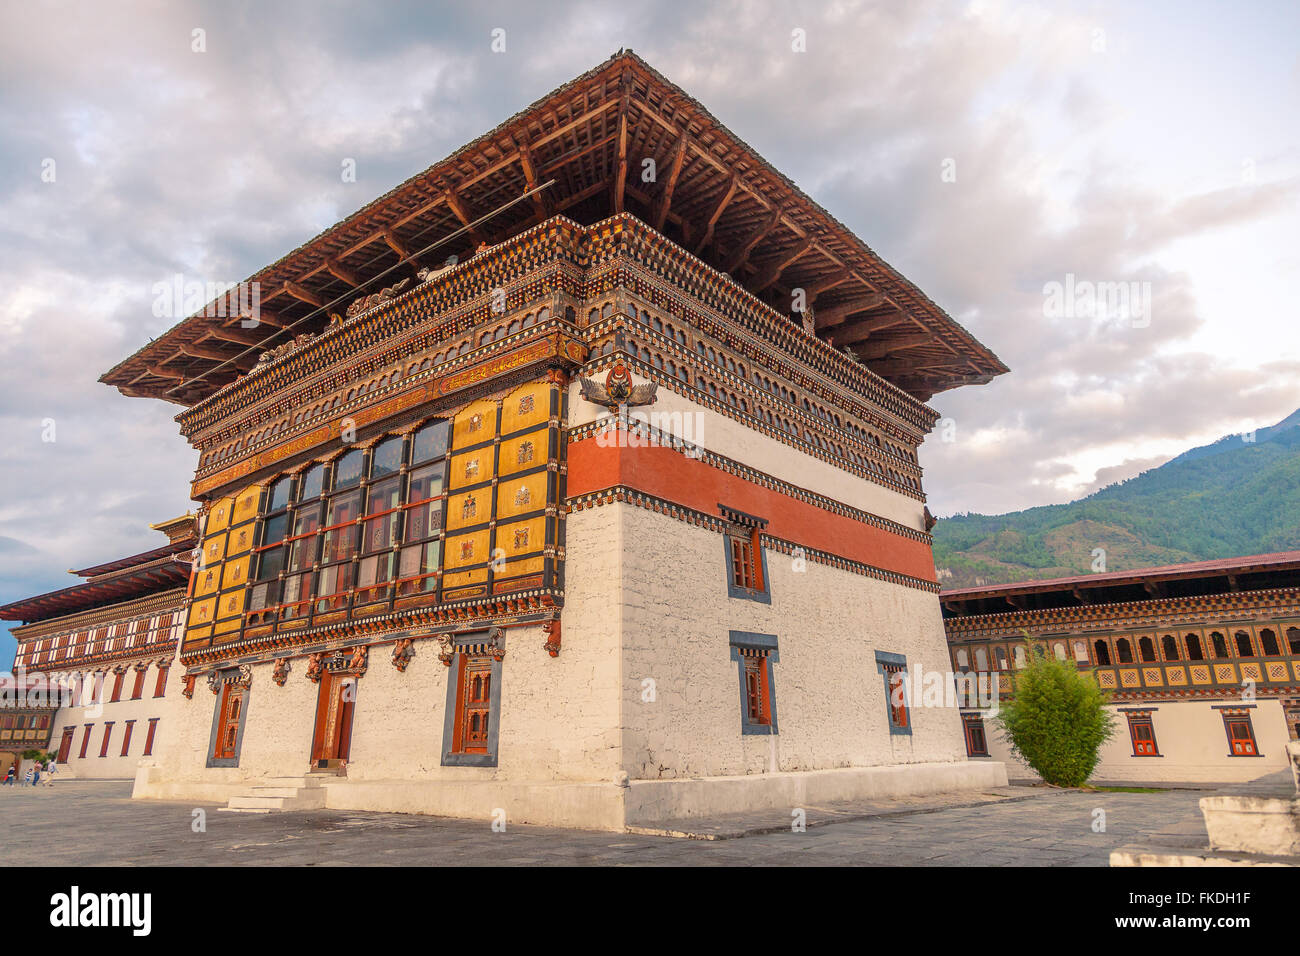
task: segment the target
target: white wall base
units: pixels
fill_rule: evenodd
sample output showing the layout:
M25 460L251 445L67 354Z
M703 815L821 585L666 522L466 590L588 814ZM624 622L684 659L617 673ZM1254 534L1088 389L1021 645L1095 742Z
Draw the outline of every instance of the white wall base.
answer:
M503 815L506 822L613 831L683 819L729 814L747 810L790 809L838 802L863 801L1007 786L1005 765L989 761L959 761L739 776L631 782L628 787L612 782L515 782L492 780L329 780L323 784L327 809L420 814L490 821ZM164 781L158 768L142 767L136 777L133 798L225 803L234 795L249 792L250 781Z

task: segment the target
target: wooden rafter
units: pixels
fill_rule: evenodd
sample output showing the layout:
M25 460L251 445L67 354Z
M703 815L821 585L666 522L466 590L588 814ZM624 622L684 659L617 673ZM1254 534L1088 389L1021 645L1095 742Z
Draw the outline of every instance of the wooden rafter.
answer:
M331 275L356 289L364 284L364 280L360 275L344 266L335 259L330 259L325 262L324 267Z
M758 293L765 290L779 279L782 273L811 249L813 245L812 237L807 237L800 241L790 250L760 270L751 287L752 291Z
M913 347L932 343L932 336L926 332L915 332L878 340L873 339L862 343L855 351L863 359L870 360L884 357Z
M843 303L820 308L815 311L815 322L818 330L828 329L844 323L850 315L860 312L877 309L889 304L885 296L878 294L873 294Z
M444 192L444 197L449 207L463 227L469 227L474 220L470 215L461 197L455 190L448 186ZM476 246L484 241L482 236L474 228L469 228L466 233ZM394 247L403 258L409 258L410 252L404 253ZM384 237L388 240L388 234Z
M783 209L778 207L752 232L747 240L736 248L729 257L723 271L733 273L737 270L747 261L752 250L768 235L776 228L783 214Z
M833 335L834 344L839 347L853 344L867 340L873 332L903 324L910 323L905 313L895 312L879 316L870 317L856 322L841 330L837 330Z
M316 293L297 282L290 280L286 280L283 285L283 291L292 296L317 308L321 308L326 304L326 300Z
M697 256L711 241L718 221L727 208L739 187L740 181L739 174L732 172L728 185L715 205L712 212L708 218L705 231L695 248Z
M671 164L661 197L655 204L653 215L653 224L656 230L662 231L671 207L673 194L683 167L683 162L686 155L689 138L687 133L681 132L673 149Z

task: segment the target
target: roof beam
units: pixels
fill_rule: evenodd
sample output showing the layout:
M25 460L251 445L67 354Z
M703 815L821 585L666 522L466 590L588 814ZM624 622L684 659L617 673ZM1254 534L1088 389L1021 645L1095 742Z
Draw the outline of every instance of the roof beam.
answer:
M255 331L251 328L231 327L222 326L209 329L206 334L199 341L212 339L245 346L258 345L270 337L276 334L274 331L270 333Z
M612 188L611 207L615 215L624 212L624 193L627 176L628 112L631 92L630 75L625 72L622 78L623 91L618 122L618 144Z
M853 278L852 270L845 268L832 273L803 287L807 298L810 303L814 302L819 295L846 282Z
M180 350L186 355L197 358L213 360L220 362L230 362L236 366L245 365L251 367L252 362L245 356L240 356L239 353L211 346L206 346L197 342L189 344L180 343Z
M884 328L889 328L909 321L908 317L900 311L880 316L869 317L852 324L841 330L837 330L834 334L835 345L840 347L864 341L874 332Z
M849 316L856 313L880 308L888 303L887 297L879 294L873 294L836 305L826 307L815 311L815 319L818 330L830 328L844 323Z
M753 232L749 238L732 253L722 271L733 273L747 261L752 250L767 236L775 229L781 218L784 210L778 206L767 219Z
M933 343L933 336L925 332L917 332L886 339L870 340L854 351L864 360L877 359L908 348Z
M812 237L806 237L795 245L790 251L763 268L759 273L752 287L752 292L761 292L778 280L783 272L787 268L804 255L813 245Z
M655 205L652 224L656 230L662 231L667 218L675 188L683 167L683 162L686 154L689 136L686 132L682 132L679 136L673 151L672 158L667 180L662 193Z
M360 275L344 266L335 259L327 259L324 264L326 270L331 275L354 288L362 286L364 281Z
M474 220L468 213L463 201L456 191L449 186L444 189L444 195L450 209L464 227L469 227ZM476 246L484 241L483 237L474 228L467 228L467 235ZM403 258L409 258L409 253L404 254L395 248ZM387 232L384 239L388 240Z
M732 172L728 186L723 192L708 219L706 229L695 249L697 257L711 241L718 221L730 203L740 185L740 179L739 174Z
M146 366L147 371L153 376L178 382L182 382L186 379L184 373L176 370L168 369L156 364L150 364Z
M552 213L553 204L549 190L536 191L539 183L537 172L532 156L531 150L526 142L514 140L521 169L525 178L526 190L533 191L532 200L539 216L547 219Z
M286 293L317 308L322 308L327 301L316 293L297 282L287 279L283 284L282 289Z
M933 360L920 358L908 359L889 358L875 361L870 366L871 370L883 375L902 375L908 373L914 373L921 376L927 370L957 369L963 366L937 364Z

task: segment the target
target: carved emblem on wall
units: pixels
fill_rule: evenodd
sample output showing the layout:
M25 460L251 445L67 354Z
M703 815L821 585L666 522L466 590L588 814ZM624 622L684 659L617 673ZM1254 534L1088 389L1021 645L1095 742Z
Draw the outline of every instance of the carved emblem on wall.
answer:
M603 386L594 380L584 377L580 379L580 388L582 396L589 401L615 411L621 406L639 406L651 404L656 400L657 384L652 382L634 386L627 368L620 361L610 371Z
M195 687L195 683L197 675L187 674L182 677L182 694L187 699L192 699Z
M272 674L272 680L279 686L283 687L287 680L290 670L289 658L281 658L275 661Z
M477 512L477 506L476 499L472 494L464 500L462 508L462 519L468 519L476 516Z
M218 694L220 690L221 682L217 671L212 671L207 674L206 678L209 689L214 695Z
M368 665L368 645L361 645L352 649L348 657L347 666L349 671L357 676L364 675Z
M480 413L475 413L469 417L467 430L471 433L481 430L483 423L483 415Z
M531 501L531 494L530 489L526 486L522 486L517 490L514 501L516 507L523 507L528 505Z
M461 557L462 561L468 561L472 559L474 555L474 539L468 539L461 542Z
M468 480L475 478L479 472L479 462L478 457L467 461L465 465L465 478Z
M518 415L524 415L533 412L535 405L533 395L528 395L520 398L518 408Z
M513 539L514 550L519 550L526 549L529 545L529 528L518 528L514 532L514 541Z
M261 353L252 371L256 370L305 346L314 339L314 335L310 333L301 333L290 340L270 350Z
M410 661L414 657L413 642L412 638L404 638L396 642L392 655L392 663L399 672L404 672Z
M450 667L454 657L454 646L450 635L441 635L437 637L440 647L438 657L441 663L445 666Z
M543 630L549 636L543 647L548 653L553 658L558 656L561 644L561 626L559 617L543 623Z
M321 679L326 655L323 651L309 655L306 673L307 678L313 682L318 684Z
M252 669L251 665L242 665L239 669L239 675L233 682L238 686L246 688L251 687L252 673Z
M492 628L489 632L488 646L490 650L491 655L495 661L501 662L505 655L505 633L503 629L499 628Z
M516 464L521 465L531 462L534 458L534 445L532 441L522 441L518 447Z

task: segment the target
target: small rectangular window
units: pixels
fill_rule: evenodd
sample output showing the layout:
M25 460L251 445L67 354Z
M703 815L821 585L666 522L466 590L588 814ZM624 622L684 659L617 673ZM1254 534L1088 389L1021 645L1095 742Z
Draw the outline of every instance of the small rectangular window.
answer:
M1149 712L1127 714L1128 723L1131 739L1133 756L1159 756L1152 719Z
M79 758L86 758L88 747L93 727L93 724L86 724L84 727L84 732L79 752Z
M907 669L906 658L902 655L889 652L875 651L877 669L884 679L884 685L888 722L891 735L910 735L911 731L907 681Z
M136 669L131 698L133 700L142 699L145 676L147 668L142 668Z
M124 739L120 756L128 756L130 744L133 732L134 720L127 720L125 724Z
M170 669L169 667L159 666L154 691L154 698L164 697L168 673Z
M106 722L104 726L104 730L99 758L106 757L110 742L113 725L113 722Z
M1223 716L1230 749L1230 756L1259 756L1257 745L1254 735L1252 721L1248 712L1225 712Z
M119 671L115 673L110 702L116 702L120 701L125 671Z
M145 756L151 756L152 750L159 718L150 718L143 754Z
M982 716L977 715L963 715L963 722L968 756L975 757L985 757L989 756L986 733Z
M455 723L452 744L452 753L479 754L488 754L491 705L492 658L486 654L459 654L458 658L459 668Z

